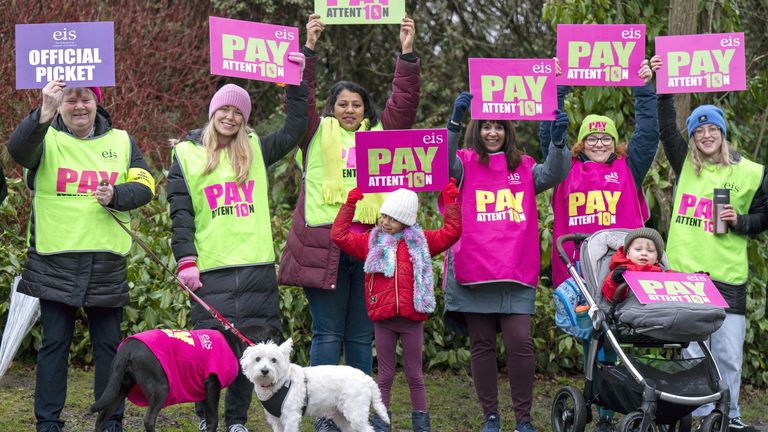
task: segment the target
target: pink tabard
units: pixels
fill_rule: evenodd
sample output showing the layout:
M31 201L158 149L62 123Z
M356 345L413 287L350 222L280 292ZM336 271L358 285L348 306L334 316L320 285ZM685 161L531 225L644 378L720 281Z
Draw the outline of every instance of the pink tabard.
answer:
M508 172L506 158L503 153L491 154L487 165L480 162L477 154L473 150L463 149L456 152L457 156L463 163L464 173L460 191L460 199L462 215L462 235L452 248L455 278L458 283L465 285L502 281L511 281L535 288L538 280L540 265L540 249L538 233L538 214L536 204L532 169L535 162L531 157L524 155L521 162L514 172Z
M649 216L648 209L644 196L637 188L625 157L619 156L611 164L590 162L584 163L577 158L573 158L571 170L565 180L556 187L553 197L554 227L553 240L567 233L593 233L603 229L626 228L632 229L642 227ZM555 287L569 277L565 266L558 256L553 243L552 252L552 267L553 283ZM573 242L567 242L562 245L570 258L578 260L578 252L574 255Z
M160 362L167 377L170 390L163 407L180 403L201 401L205 399L205 379L211 374L216 374L222 387L227 387L233 382L239 371L239 363L224 337L218 330L150 330L130 336L126 339L134 338L146 344ZM133 385L127 397L133 404L140 406L148 406L147 400L142 390L138 385Z

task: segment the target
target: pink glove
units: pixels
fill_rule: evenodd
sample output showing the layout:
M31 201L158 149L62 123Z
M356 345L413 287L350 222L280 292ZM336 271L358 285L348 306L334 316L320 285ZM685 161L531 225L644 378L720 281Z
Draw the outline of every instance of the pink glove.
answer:
M177 275L179 281L193 292L203 286L200 280L200 272L196 265L196 258L191 256L189 257L185 257L179 260Z
M299 52L290 52L288 55L288 60L294 63L296 63L300 66L301 70L300 76L304 77L303 76L303 72L305 67L306 59L305 61L305 56L303 53Z

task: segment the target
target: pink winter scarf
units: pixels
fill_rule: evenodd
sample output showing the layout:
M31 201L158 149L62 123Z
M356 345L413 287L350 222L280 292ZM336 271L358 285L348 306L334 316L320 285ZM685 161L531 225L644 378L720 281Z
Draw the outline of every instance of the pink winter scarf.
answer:
M416 224L396 234L389 234L382 232L379 226L374 227L370 234L369 241L369 251L364 266L364 272L369 273L382 273L387 277L393 277L394 275L397 246L401 239L405 240L412 261L414 274L414 307L417 312L430 313L435 310L436 303L433 290L433 278L431 258L426 238L421 228Z

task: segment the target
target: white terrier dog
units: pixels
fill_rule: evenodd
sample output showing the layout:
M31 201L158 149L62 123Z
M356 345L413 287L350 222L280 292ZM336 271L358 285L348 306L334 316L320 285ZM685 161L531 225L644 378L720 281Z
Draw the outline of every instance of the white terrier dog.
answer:
M290 355L292 351L292 339L289 339L279 346L272 342L260 343L246 349L240 361L244 375L254 384L256 394L264 407L267 420L275 432L298 432L302 415L331 418L343 432L373 432L373 428L368 424L369 409L372 404L377 415L389 423L386 406L382 403L379 388L372 378L359 370L348 366L326 366L304 367L290 363Z

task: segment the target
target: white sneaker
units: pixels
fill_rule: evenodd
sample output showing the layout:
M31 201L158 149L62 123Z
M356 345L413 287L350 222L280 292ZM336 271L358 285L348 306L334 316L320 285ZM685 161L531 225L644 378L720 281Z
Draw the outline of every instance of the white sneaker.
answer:
M207 424L205 419L201 419L199 423L199 426L198 431L201 432L207 432ZM217 431L219 430L217 427Z
M234 425L230 425L227 429L227 432L249 432L247 428L242 424L232 424Z

